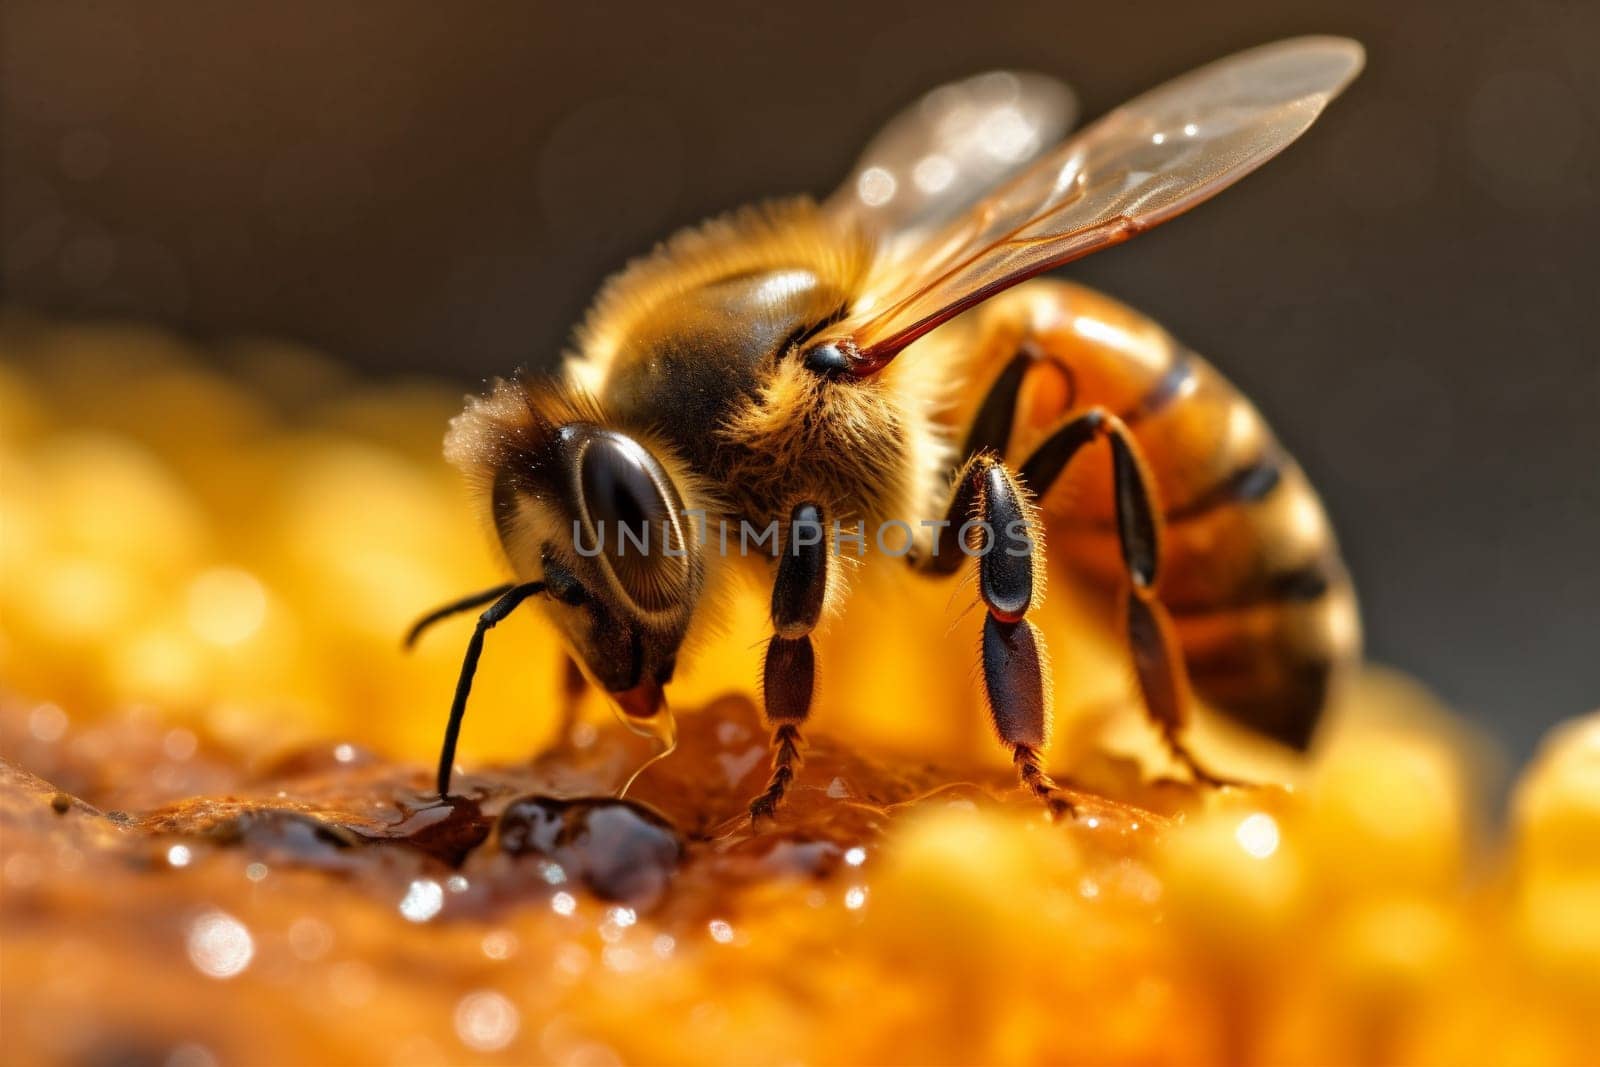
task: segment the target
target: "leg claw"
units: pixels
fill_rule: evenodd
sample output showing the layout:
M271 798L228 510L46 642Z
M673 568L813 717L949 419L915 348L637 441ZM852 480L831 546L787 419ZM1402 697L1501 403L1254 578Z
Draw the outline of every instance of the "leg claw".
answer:
M1168 748L1175 759L1186 768L1195 784L1221 789L1226 788L1236 788L1247 789L1256 788L1257 784L1216 774L1206 768L1171 729L1165 729L1163 733Z
M1059 821L1070 818L1074 819L1078 816L1075 804L1060 796L1051 796L1044 799L1044 803L1049 816L1052 821Z
M777 798L764 795L751 802L749 806L749 812L753 829L756 827L762 818L776 819Z
M1218 789L1231 788L1249 789L1255 787L1255 783L1216 774L1208 770L1186 751L1179 748L1177 754L1179 759L1189 771L1194 783Z

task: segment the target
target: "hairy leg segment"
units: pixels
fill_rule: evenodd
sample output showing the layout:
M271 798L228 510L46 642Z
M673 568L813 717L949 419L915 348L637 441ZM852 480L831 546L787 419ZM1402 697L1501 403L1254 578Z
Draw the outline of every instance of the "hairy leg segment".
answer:
M1033 534L1031 502L1016 476L993 451L985 449L971 456L957 473L944 521L930 554L916 563L926 571L947 574L955 571L973 550L977 554L978 593L987 610L982 637L982 677L993 724L1003 744L1009 747L1022 784L1056 817L1073 813L1072 804L1043 768L1042 751L1048 741L1049 701L1047 670L1042 637L1025 615L1034 602L1036 568L1043 563L1043 549ZM970 538L981 531L984 544L974 544Z
M793 780L801 762L801 726L809 715L815 686L815 655L810 635L820 619L826 597L829 563L822 508L813 503L800 503L791 512L788 538L778 564L771 605L774 634L769 640L764 659L762 685L765 717L772 728L772 771L766 788L749 806L752 821L773 816Z

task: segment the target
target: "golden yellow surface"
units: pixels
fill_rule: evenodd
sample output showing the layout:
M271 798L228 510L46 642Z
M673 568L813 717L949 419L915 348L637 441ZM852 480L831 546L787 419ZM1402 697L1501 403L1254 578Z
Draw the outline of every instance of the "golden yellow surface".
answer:
M1410 681L1374 669L1345 698L1304 767L1219 733L1207 740L1231 770L1294 787L1202 792L1177 783L1125 701L1123 673L1097 638L1047 626L1058 676L1095 698L1059 711L1052 763L1078 786L1082 818L1052 825L1011 786L971 687L971 638L947 587L840 619L823 659L823 705L791 811L753 833L738 814L764 772L764 740L748 700L712 697L750 692L763 623L759 596L741 603L677 692L686 748L642 776L636 796L666 814L688 845L665 897L624 906L486 842L457 867L386 843L333 851L238 827L240 814L298 812L327 826L386 835L424 794L466 630L457 622L402 657L397 638L421 609L501 580L485 537L437 448L458 392L432 384L356 382L313 353L275 342L230 342L201 364L187 342L145 328L59 324L12 313L0 322L0 806L0 1035L8 1062L261 1063L1596 1063L1600 1052L1600 717L1568 723L1518 777L1504 820L1485 814L1496 758ZM526 763L553 742L559 661L531 611L499 628L484 660L460 754L488 819L515 794L560 778L602 793L647 753L590 699L581 749ZM851 658L852 638L871 633L881 653Z

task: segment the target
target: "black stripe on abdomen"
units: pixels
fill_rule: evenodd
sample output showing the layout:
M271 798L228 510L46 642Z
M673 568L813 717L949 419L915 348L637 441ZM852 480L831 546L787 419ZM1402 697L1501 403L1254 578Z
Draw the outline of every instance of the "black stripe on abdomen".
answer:
M1174 618L1189 618L1244 611L1265 606L1313 603L1323 598L1343 575L1342 564L1331 555L1324 555L1291 569L1266 575L1260 580L1250 582L1234 596L1202 603L1179 604L1167 603Z
M1319 560L1295 570L1275 575L1268 582L1265 599L1280 603L1308 603L1319 599L1326 595L1331 585L1332 580L1326 560Z
M1168 368L1146 394L1120 415L1121 421L1131 426L1143 420L1155 417L1193 389L1198 381L1195 369L1195 362L1188 350L1176 349Z
M1283 470L1281 457L1268 454L1243 467L1237 469L1222 480L1189 501L1166 512L1168 522L1180 522L1200 517L1219 508L1230 505L1258 502L1272 494L1282 482Z
M1340 672L1342 661L1331 655L1316 655L1303 659L1284 658L1265 680L1257 673L1262 666L1247 661L1258 656L1277 658L1284 654L1267 648L1256 648L1240 653L1245 660L1219 663L1191 662L1188 666L1191 682L1208 703L1227 717L1249 729L1302 752L1308 748L1327 704L1333 684Z
M1270 454L1236 470L1186 502L1163 511L1163 519L1169 526L1202 518L1224 507L1265 501L1283 483L1285 459L1279 455ZM1109 532L1115 529L1115 518L1098 517L1088 518L1069 516L1054 517L1069 527L1087 528Z

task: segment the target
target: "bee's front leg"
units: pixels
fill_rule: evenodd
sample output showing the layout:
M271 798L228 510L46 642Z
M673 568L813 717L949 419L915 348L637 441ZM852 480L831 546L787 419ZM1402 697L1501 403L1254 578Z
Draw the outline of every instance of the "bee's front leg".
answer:
M763 693L765 718L774 727L772 773L765 791L749 805L752 820L774 815L800 764L800 726L809 714L814 690L815 658L810 635L821 616L826 595L829 566L822 509L814 503L801 503L791 511L789 535L778 565L770 608L775 632L766 649L763 671Z
M1048 740L1049 703L1042 636L1025 615L1034 602L1036 568L1043 563L1043 549L1036 536L1027 490L994 452L984 449L971 456L957 474L942 530L953 530L956 536L935 538L932 553L918 565L937 573L952 573L971 550L978 556L978 592L988 611L982 638L982 671L986 696L996 730L1009 748L1023 784L1056 816L1071 814L1074 807L1044 769L1041 753ZM983 545L974 551L968 540L978 530L983 531Z

